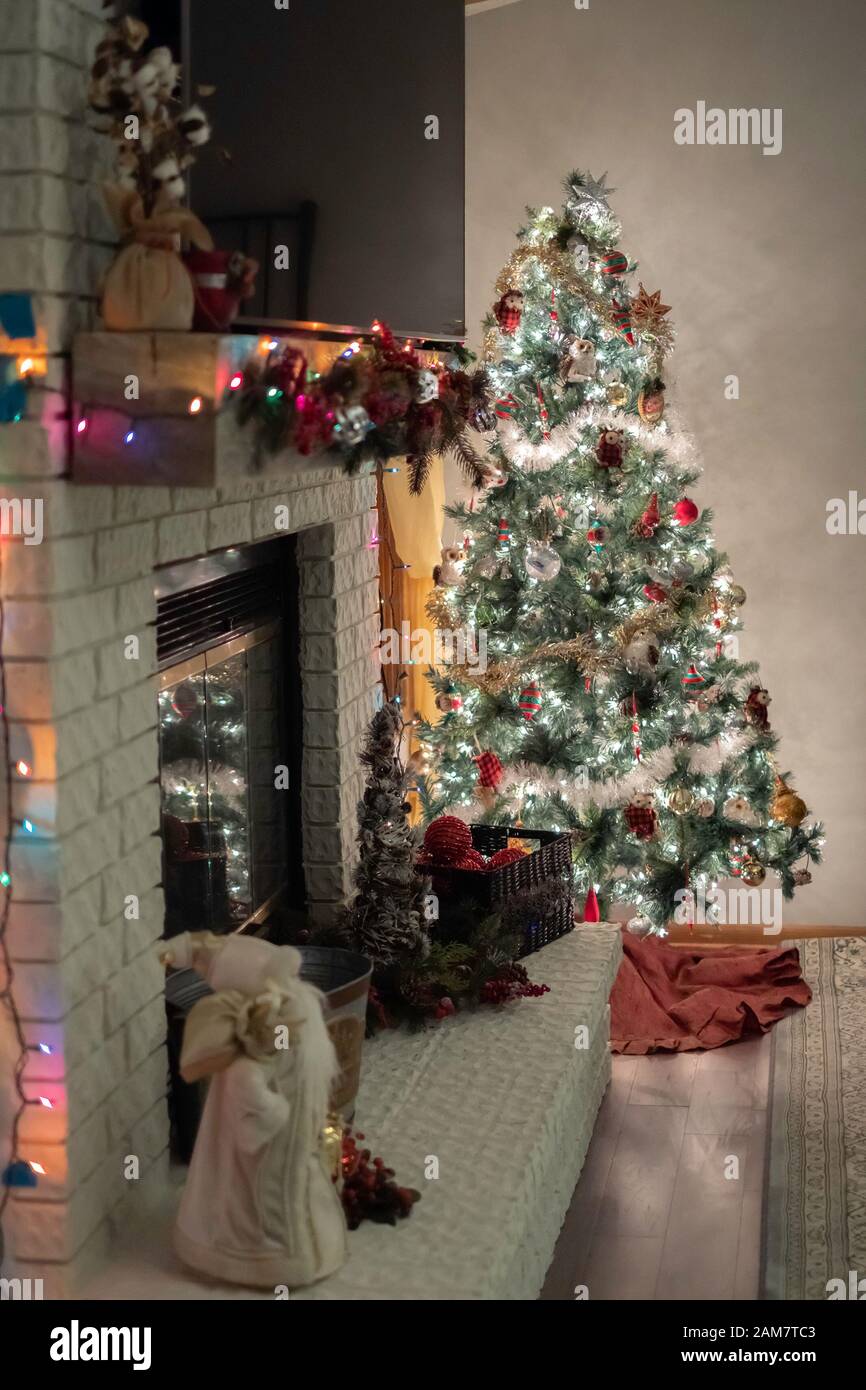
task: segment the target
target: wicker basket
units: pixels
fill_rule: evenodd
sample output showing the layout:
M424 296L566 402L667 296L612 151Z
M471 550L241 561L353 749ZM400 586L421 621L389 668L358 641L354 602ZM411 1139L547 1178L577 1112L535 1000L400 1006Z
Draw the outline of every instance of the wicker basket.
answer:
M557 898L554 905L542 915L532 913L522 925L522 939L518 957L526 956L570 931L574 927L573 904L571 896L572 870L571 844L568 836L557 832L485 825L471 825L473 847L487 857L508 846L510 840L537 840L541 847L514 863L489 871L437 867L430 870L433 880L433 890L440 899L440 920L447 933L449 902L472 901L482 910L494 910L499 903L558 879L567 886L567 891Z

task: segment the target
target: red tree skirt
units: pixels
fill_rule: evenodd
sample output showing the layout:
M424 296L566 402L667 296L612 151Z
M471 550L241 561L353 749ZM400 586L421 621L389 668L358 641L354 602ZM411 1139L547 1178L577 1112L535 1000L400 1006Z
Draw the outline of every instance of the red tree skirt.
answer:
M796 947L769 949L734 946L704 951L672 947L656 937L639 939L623 929L623 958L611 995L611 1045L613 1052L643 1055L657 1050L684 1051L714 1048L752 1034L766 1032L792 1006L805 1006L811 1000L811 990L803 979Z

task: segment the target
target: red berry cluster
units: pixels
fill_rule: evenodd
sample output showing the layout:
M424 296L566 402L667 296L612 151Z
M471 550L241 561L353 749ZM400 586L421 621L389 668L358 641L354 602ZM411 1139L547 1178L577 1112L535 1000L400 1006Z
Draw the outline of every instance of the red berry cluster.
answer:
M364 1219L394 1226L397 1219L408 1217L415 1202L420 1201L420 1193L413 1189L398 1186L394 1181L394 1170L385 1166L382 1157L372 1157L370 1148L358 1148L358 1141L364 1142L365 1135L360 1132L354 1135L350 1126L343 1133L341 1165L342 1183L341 1198L349 1230L356 1230Z
M535 984L529 978L524 966L516 962L503 967L496 976L485 982L481 989L481 1002L497 1005L507 1003L519 998L539 997L550 991L546 984Z

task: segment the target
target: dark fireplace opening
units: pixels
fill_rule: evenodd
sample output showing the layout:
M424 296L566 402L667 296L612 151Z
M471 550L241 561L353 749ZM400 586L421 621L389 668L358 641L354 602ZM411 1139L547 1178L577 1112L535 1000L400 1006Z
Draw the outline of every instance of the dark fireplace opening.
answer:
M301 696L298 576L295 540L291 537L229 550L157 572L158 725L166 939L186 930L248 931L282 942L304 905L300 799L303 713ZM179 1077L179 1057L184 1017L207 988L192 971L170 972L166 989L170 1075L169 1101L174 1155L188 1160L198 1122L201 1095Z

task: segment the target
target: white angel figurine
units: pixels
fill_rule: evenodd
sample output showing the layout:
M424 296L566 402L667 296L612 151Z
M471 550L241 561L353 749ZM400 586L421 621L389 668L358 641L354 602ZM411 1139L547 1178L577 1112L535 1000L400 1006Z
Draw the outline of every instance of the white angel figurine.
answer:
M346 1224L322 1144L337 1061L324 1019L319 991L299 978L301 954L290 946L277 946L257 938L199 932L178 935L163 945L160 957L166 965L194 969L209 982L215 992L194 1004L186 1021L180 1068L184 1080L211 1079L175 1230L175 1249L186 1265L215 1278L253 1287L303 1286L333 1273L347 1256Z

